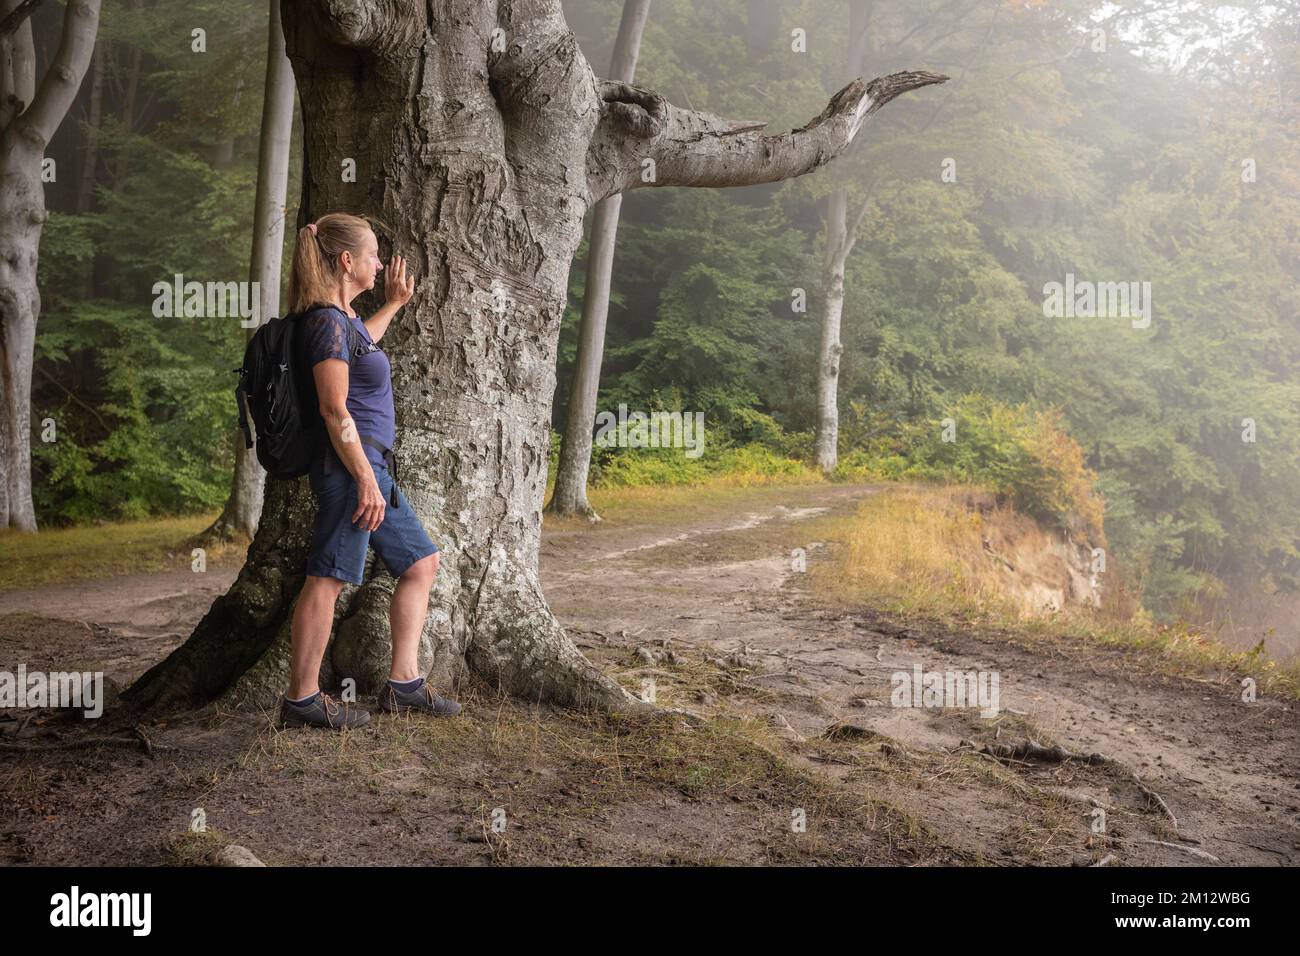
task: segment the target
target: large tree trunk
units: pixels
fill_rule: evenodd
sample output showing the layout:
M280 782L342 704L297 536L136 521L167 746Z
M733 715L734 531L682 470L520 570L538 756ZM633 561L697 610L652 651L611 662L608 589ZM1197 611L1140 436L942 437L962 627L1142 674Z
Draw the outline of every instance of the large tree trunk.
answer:
M70 0L65 12L59 50L36 91L35 63L30 24L26 19L11 33L0 39L0 187L0 526L35 532L36 522L31 493L30 432L31 377L36 327L40 311L37 268L40 233L47 216L42 169L43 152L71 106L92 56L99 21L100 0ZM5 17L20 5L16 0L3 0L0 11Z
M644 185L724 186L774 181L810 172L841 152L870 114L902 91L944 79L933 74L906 73L846 86L806 128L764 137L760 126L676 108L650 90L595 79L555 0L447 0L427 5L375 0L283 0L285 34L299 89L304 121L303 223L334 209L377 214L393 231L380 230L381 256L404 255L420 277L413 299L391 324L383 342L393 365L401 486L443 553L421 649L421 664L439 684L458 676L464 665L507 693L565 705L636 709L647 707L588 662L568 639L541 594L537 565L558 337L570 266L587 209L606 196ZM267 482L263 515L243 570L186 643L123 695L138 705L199 703L226 691L227 701L269 704L286 685L290 614L304 575L314 507L306 480ZM322 683L349 675L365 693L384 681L390 647L387 612L394 582L373 558L363 585L344 589ZM339 173L346 158L356 160L357 182L345 182ZM641 181L644 159L655 162L655 181Z
M260 134L259 165L250 278L260 285L260 321L264 322L279 312L288 169L292 131L295 87L292 68L286 55L279 0L270 0L266 80ZM253 538L261 513L265 472L258 461L254 449L246 447L242 433L237 428L235 442L235 464L230 494L220 518L200 536L206 540L225 540L237 533ZM255 332L254 328L247 331L247 339Z
M613 262L622 196L616 193L598 202L594 210L576 362L553 495L547 510L560 515L582 514L594 521L600 519L589 503L586 494L593 439L593 428L607 322ZM645 22L649 12L650 0L626 0L610 65L610 79L626 83L632 82Z
M817 369L818 408L815 441L816 465L825 473L833 472L838 462L838 387L842 347L840 336L845 290L845 265L856 236L857 219L850 233L847 217L848 190L842 185L829 195L825 223L825 251L822 276L823 314ZM850 75L858 75L862 69L873 0L850 0L847 66Z

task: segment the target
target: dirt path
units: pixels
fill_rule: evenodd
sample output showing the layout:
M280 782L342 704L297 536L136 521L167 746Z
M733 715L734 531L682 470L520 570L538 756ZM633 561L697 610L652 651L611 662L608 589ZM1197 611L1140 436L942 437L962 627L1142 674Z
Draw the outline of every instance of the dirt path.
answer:
M1300 714L1277 699L1243 704L1235 681L1176 678L1137 656L1074 644L1045 645L1010 634L978 635L820 603L790 555L802 547L810 570L835 557L815 536L820 521L850 514L871 486L757 488L712 499L687 522L547 527L540 571L553 607L588 655L633 687L653 685L658 701L713 719L700 726L672 717L640 732L621 723L554 712L461 687L468 717L433 723L376 721L349 739L271 730L268 715L232 715L150 728L151 738L179 749L149 758L123 746L2 755L0 810L0 863L186 861L208 842L238 841L271 862L390 862L393 840L419 847L420 858L393 862L794 862L1126 864L1295 864L1300 861ZM72 659L94 663L123 684L181 641L239 569L209 565L206 573L172 572L0 594L0 668L68 668ZM891 707L891 674L922 670L997 672L1001 714L989 720L968 709ZM1112 758L1112 764L1000 761L970 753L961 743L1002 744L1026 738ZM0 744L47 732L0 718ZM203 809L208 835L187 832L196 809ZM1166 801L1163 813L1127 771ZM789 825L792 813L810 821L803 830Z
M940 627L908 626L869 611L819 608L806 587L807 575L792 571L791 551L803 547L810 565L825 551L802 530L811 516L850 514L866 488L822 487L780 493L789 500L665 536L657 529L620 529L614 548L604 548L598 534L552 535L541 568L549 597L566 624L607 634L615 647L668 644L679 652L722 659L735 655L762 692L745 706L810 739L839 722L869 729L915 752L937 755L995 723L960 711L890 707L891 674L901 671L997 671L1003 715L997 724L1050 738L1072 752L1098 752L1122 762L1165 800L1178 823L1176 830L1120 809L1135 822L1150 823L1128 837L1192 845L1228 864L1300 863L1300 715L1286 702L1263 699L1244 705L1237 684L1163 677L1150 663L1109 649L1018 646L1010 634L985 639ZM993 850L1013 826L997 789L940 786L917 789L906 776L888 795L958 843ZM1135 810L1149 803L1133 782L1090 767L1079 773L1030 766L1026 775L1049 796L1060 794L1091 827L1091 802ZM1176 864L1206 859L1158 844L1137 844L1116 852L1129 862ZM607 644L587 640L585 649L599 659ZM596 601L590 600L593 579L601 583ZM1043 862L1063 862L1047 850Z

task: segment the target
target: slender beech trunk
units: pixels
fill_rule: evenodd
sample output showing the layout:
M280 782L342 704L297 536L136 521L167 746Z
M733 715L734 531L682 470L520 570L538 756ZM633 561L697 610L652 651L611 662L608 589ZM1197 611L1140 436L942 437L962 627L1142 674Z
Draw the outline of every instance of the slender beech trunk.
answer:
M845 291L845 265L855 240L857 219L850 231L847 218L848 192L842 185L829 195L825 224L825 250L822 275L823 315L817 369L817 386L818 406L815 445L816 465L824 472L833 472L838 462L838 387L842 346L840 337ZM862 71L872 0L850 0L847 68L849 75L858 75Z
M292 134L295 87L292 67L286 54L278 0L270 0L267 67L260 135L259 162L250 279L260 287L259 314L262 323L279 313L280 283L284 237L288 167ZM246 448L242 432L235 429L235 463L230 494L220 518L201 536L207 539L229 539L235 532L253 538L261 513L265 472L256 458L255 448ZM245 338L250 338L256 329L249 329Z
M92 57L90 99L85 129L85 143L78 186L76 213L83 214L90 211L94 204L95 175L98 167L99 137L103 119L102 108L105 66L105 43L99 42ZM95 293L95 272L93 256L80 279L82 299L94 298Z
M818 411L815 448L817 466L825 472L833 471L837 464L838 414L837 394L841 348L840 336L842 313L845 293L844 281L847 253L845 249L847 193L842 187L828 195L826 218L825 249L822 274L823 308L817 379Z
M142 48L137 44L132 44L129 49L125 80L119 84L121 102L120 113L123 131L129 134L135 131L137 121L136 108L140 79L143 71ZM119 149L113 165L111 180L111 187L115 192L119 190L129 171L129 152L125 149ZM143 6L143 0L130 0L130 10L140 10Z
M586 490L592 449L593 429L607 321L613 261L622 195L617 193L598 202L594 210L576 362L553 496L547 510L564 515L582 514L595 521L600 519L587 500ZM645 22L649 12L650 0L626 0L611 61L610 79L626 83L632 82Z
M77 213L84 213L90 210L94 196L95 173L97 168L98 136L102 120L102 106L104 79L104 44L97 45L92 58L90 96L86 121L84 147L75 209Z

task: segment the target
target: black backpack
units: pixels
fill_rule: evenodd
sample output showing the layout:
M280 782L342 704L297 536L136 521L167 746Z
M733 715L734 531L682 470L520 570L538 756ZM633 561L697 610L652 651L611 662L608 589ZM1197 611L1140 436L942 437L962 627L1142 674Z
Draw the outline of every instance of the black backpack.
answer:
M274 317L259 326L247 344L242 367L232 370L240 376L234 391L239 411L239 422L248 449L255 446L247 418L251 415L257 438L256 451L258 460L271 478L290 479L307 474L314 457L328 439L320 413L314 379L309 369L303 367L300 320L305 316L328 306L317 304L302 313L290 313L281 318ZM348 362L355 355L360 337L349 321Z

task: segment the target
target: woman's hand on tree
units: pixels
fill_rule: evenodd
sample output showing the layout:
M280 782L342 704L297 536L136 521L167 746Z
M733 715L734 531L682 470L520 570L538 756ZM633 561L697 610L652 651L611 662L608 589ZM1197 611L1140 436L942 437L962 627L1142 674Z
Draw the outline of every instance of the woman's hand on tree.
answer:
M413 294L415 281L413 276L408 276L405 262L402 257L395 255L390 262L388 267L385 271L385 290L386 302L400 307L410 300Z

